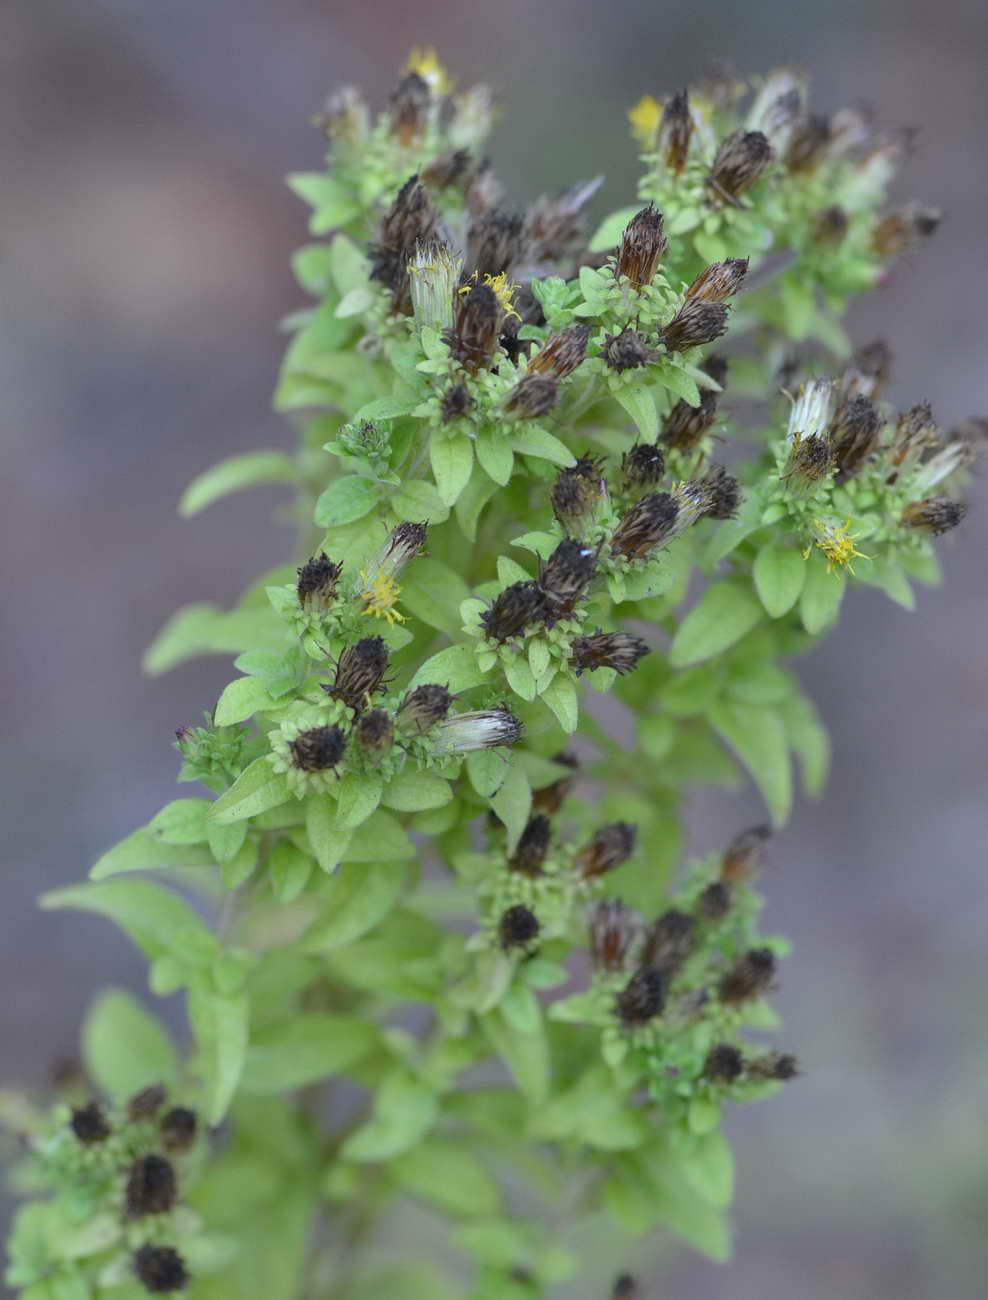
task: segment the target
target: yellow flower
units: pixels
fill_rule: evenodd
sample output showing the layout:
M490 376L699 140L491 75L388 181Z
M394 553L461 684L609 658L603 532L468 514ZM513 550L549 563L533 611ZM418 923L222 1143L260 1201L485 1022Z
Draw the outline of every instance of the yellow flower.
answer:
M661 118L661 108L657 101L650 95L643 95L636 105L627 112L634 136L645 149L654 145L656 132Z
M506 273L502 272L496 276L484 273L483 282L484 286L489 287L494 293L501 308L508 316L512 315L520 319L519 313L513 307L513 294L518 287L516 283L508 280ZM458 289L461 294L469 292L472 284L476 284L478 280L478 275L475 271L470 278L471 282Z
M370 581L366 570L361 570L360 577L365 586L361 596L365 604L364 612L375 617L384 618L390 624L404 622L406 617L395 608L401 589L395 578L380 572Z
M853 573L851 561L855 557L870 558L855 549L856 535L849 534L850 518L842 525L816 518L814 522L815 531L814 542L824 553L828 561L828 572L832 572L835 567L845 567ZM811 554L812 544L804 552L804 558Z
M433 94L440 95L448 94L453 85L446 70L440 62L434 47L414 47L410 54L404 70L409 73L413 72L419 75L428 85Z

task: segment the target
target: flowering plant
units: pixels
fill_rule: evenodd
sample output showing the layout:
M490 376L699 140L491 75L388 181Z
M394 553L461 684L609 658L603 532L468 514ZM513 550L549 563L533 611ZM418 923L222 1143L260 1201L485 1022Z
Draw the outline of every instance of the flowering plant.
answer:
M937 214L914 204L888 210L884 194L906 145L853 110L814 116L799 78L775 73L753 93L723 77L630 112L645 167L638 201L591 228L586 213L600 182L581 182L514 214L481 152L492 104L483 87L456 94L434 54L419 51L376 120L354 89L336 92L319 120L331 143L328 171L291 177L318 239L297 252L293 269L315 304L296 314L275 404L301 427L298 453L248 452L205 472L182 497L184 515L260 482L296 485L301 563L265 574L231 610L199 603L177 613L147 652L152 673L200 653L234 654L237 672L201 725L179 730L180 781L199 784L98 860L88 882L45 895L44 907L95 910L119 924L148 957L153 994L186 993L192 1045L184 1053L147 1007L120 991L99 998L82 1030L86 1084L69 1083L51 1112L8 1102L30 1151L18 1178L37 1198L16 1219L8 1280L29 1300L186 1293L195 1297L454 1297L525 1300L582 1277L581 1295L602 1294L581 1246L593 1239L602 1272L619 1273L633 1239L662 1226L719 1260L728 1254L733 1165L720 1125L723 1106L768 1096L799 1072L796 1058L750 1036L777 1026L769 1001L787 941L760 932L757 878L767 839L791 809L794 757L809 795L821 793L829 760L826 733L790 664L834 626L847 585L872 585L909 607L913 583L938 580L933 539L962 520L961 490L988 428L975 418L942 435L927 404L896 414L882 398L891 359L883 342L854 350L839 323L849 297L878 284L898 257L936 228ZM697 783L735 788L747 773L763 795L767 817L682 871L681 802ZM631 1297L635 1283L620 1275L613 1295Z

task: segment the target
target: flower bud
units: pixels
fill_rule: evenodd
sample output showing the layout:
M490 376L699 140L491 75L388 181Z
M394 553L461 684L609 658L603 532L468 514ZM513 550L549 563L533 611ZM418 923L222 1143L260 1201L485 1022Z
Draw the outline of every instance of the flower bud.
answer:
M335 599L338 581L343 567L332 562L323 551L318 556L312 557L298 569L297 593L300 607L304 610L312 609L318 612L324 612L329 609Z
M635 913L618 899L600 900L591 910L589 923L591 953L593 964L596 969L612 973L625 969L627 957L638 936L638 922Z
M673 94L664 105L658 133L657 150L664 167L675 174L681 173L687 161L693 130L693 123L689 103L688 92L684 89Z
M432 95L428 82L415 71L410 71L401 81L391 97L391 111L393 132L404 148L411 147L420 139L425 130L432 102Z
M712 263L701 272L686 290L686 300L721 303L741 289L748 269L749 258L730 258L724 261Z
M441 192L467 179L471 166L471 155L467 149L459 148L442 154L422 169L421 176L423 183L433 190Z
M427 245L434 242L440 218L429 200L417 175L413 175L402 187L382 222L377 242L370 247L371 259L370 279L383 284L391 291L394 313L408 315L412 309L408 269L408 263L413 256L417 245Z
M597 549L567 537L558 545L542 566L538 582L545 599L548 610L553 619L565 618L572 613L576 605L585 595L596 573Z
M146 1243L137 1249L132 1258L133 1270L138 1280L148 1292L158 1294L177 1292L185 1289L189 1281L189 1275L183 1258L174 1248Z
M669 493L652 493L642 498L621 518L611 540L611 551L631 561L643 560L649 557L654 550L673 536L679 510L677 500Z
M670 978L678 971L693 949L695 937L695 924L693 916L674 908L664 913L646 931L642 960L645 965L659 969Z
M481 368L489 368L498 346L504 312L495 290L489 284L469 282L456 294L454 330L450 343L454 357L471 373Z
M189 1149L194 1144L197 1135L198 1123L196 1112L184 1107L174 1107L166 1113L161 1122L160 1129L163 1144L168 1152L182 1152Z
M761 824L746 829L735 835L729 843L721 859L721 879L726 883L735 884L747 879L762 867L765 846L772 834L769 825Z
M467 265L481 276L488 275L495 277L509 272L521 259L523 218L500 209L494 209L479 216L470 223L467 239Z
M382 758L391 751L394 741L394 725L388 713L382 709L372 709L362 714L356 723L354 729L354 737L359 747L366 756L373 758Z
M522 727L519 721L507 708L502 707L491 710L484 710L454 715L443 720L436 729L436 750L440 753L460 753L514 744L522 736Z
M590 329L583 325L575 325L551 336L529 362L528 371L546 375L558 381L568 376L581 364L585 358Z
M785 155L785 163L790 172L805 173L815 170L827 155L831 141L831 129L829 119L819 115L806 115L796 126L791 135Z
M544 623L548 613L545 595L537 582L528 580L515 582L500 592L488 609L481 614L480 620L489 639L502 643L523 633L531 623Z
M965 503L942 497L932 497L911 503L904 508L900 521L903 527L915 530L928 532L935 536L939 536L958 526L963 520L967 512L967 507Z
M790 411L787 436L791 441L798 435L805 437L826 432L831 424L836 404L837 387L832 379L810 379L803 384Z
M618 253L615 275L627 277L634 288L638 290L650 283L666 248L667 243L663 230L663 214L650 204L631 219L624 231Z
M799 1063L794 1055L776 1052L770 1052L752 1060L748 1064L748 1071L751 1076L767 1080L778 1081L789 1081L797 1077L800 1073Z
M576 637L572 643L569 662L578 677L585 672L601 668L610 668L622 675L634 669L641 658L650 653L651 648L644 640L629 633L619 631L606 633L598 630L594 634Z
M751 106L747 120L747 129L764 133L775 151L785 152L804 114L806 88L804 80L790 70L784 68L776 71L766 78Z
M518 947L526 947L538 938L541 928L539 920L528 907L518 904L505 909L499 921L498 931L502 949L506 951Z
M842 483L853 477L877 448L882 421L878 411L867 397L859 395L845 399L838 409L830 432L832 452L837 468L837 482Z
M718 406L717 394L710 390L703 390L700 395L700 404L695 407L681 399L675 403L665 421L661 436L667 446L681 452L691 452L697 447L701 439L715 422Z
M639 1027L661 1014L665 1006L666 994L666 979L660 971L645 966L636 972L615 1000L615 1010L620 1020L628 1028Z
M721 1001L730 1004L740 1004L759 996L770 987L776 971L776 959L769 948L751 949L741 956L718 983L718 994Z
M606 493L606 485L602 477L600 459L584 455L574 466L561 470L556 477L551 492L551 501L555 517L570 535L582 536L591 523L596 507L603 500Z
M655 359L655 352L648 344L643 335L629 327L625 327L621 332L605 337L603 355L608 367L618 373L622 373L630 369L643 367L649 362Z
M625 486L631 489L640 489L653 486L660 480L665 470L665 457L661 449L651 443L638 443L622 456L622 470Z
M388 667L389 654L387 645L381 637L371 635L344 649L339 659L333 683L322 688L331 698L341 701L359 713L367 706L373 693L379 689Z
M461 382L457 382L449 387L444 393L441 399L441 410L443 426L448 425L452 420L462 418L467 415L474 405L474 400L465 384Z
M915 463L940 445L939 428L933 417L930 402L920 402L900 415L892 439L889 457L891 464L898 468Z
M346 738L340 727L333 725L313 728L299 733L289 744L292 763L299 770L307 773L335 769L342 757L346 747Z
M438 684L422 684L406 694L399 707L397 717L399 724L411 731L419 733L429 730L446 718L453 698L446 686Z
M588 182L579 182L552 196L540 196L529 209L524 219L523 240L529 263L539 267L574 259L585 245L587 232L585 209L603 182L603 177L599 176Z
M444 244L417 244L408 265L409 287L412 311L416 324L419 328L427 327L442 331L453 328L454 297L462 267L462 258L457 256Z
M913 202L900 209L889 213L878 222L873 230L871 242L873 251L885 260L890 260L915 247L921 239L928 237L936 231L943 216L939 210Z
M540 812L530 817L520 837L514 852L509 861L509 867L513 870L529 876L542 875L542 867L549 849L551 838L551 824L549 818Z
M312 124L322 129L336 147L355 152L364 144L370 128L370 117L368 109L358 89L352 86L342 86L329 95L322 112L312 118Z
M104 1142L111 1134L111 1129L102 1106L97 1101L92 1101L84 1106L73 1109L69 1124L73 1133L79 1142L85 1145L93 1145Z
M742 494L738 481L719 465L712 465L705 475L698 479L688 481L680 485L673 494L678 506L675 529L676 534L684 531L703 516L721 520L731 519L735 516L742 500Z
M145 1087L129 1099L126 1108L128 1119L137 1122L152 1119L164 1103L166 1096L166 1089L161 1083Z
M710 1082L729 1084L735 1083L744 1071L744 1060L741 1052L735 1045L728 1043L718 1043L710 1049L705 1059L702 1076Z
M660 333L661 340L669 352L682 352L714 341L727 332L728 309L723 303L688 298Z
M759 131L746 131L738 129L723 140L716 153L708 179L709 185L718 196L737 206L737 200L763 173L773 159L773 150L765 134Z
M705 887L698 897L696 906L698 916L703 920L713 922L722 920L729 912L733 902L733 895L731 887L722 881L716 881Z
M575 866L584 879L595 878L606 874L620 866L633 855L638 830L634 824L619 822L600 827L590 840L576 856Z
M137 1218L152 1214L167 1214L174 1206L177 1195L177 1184L173 1165L165 1158L154 1153L138 1158L130 1168L125 1191L125 1207L128 1218Z
M556 406L558 399L558 386L553 378L535 373L526 373L512 389L508 396L505 410L522 418L537 419L546 415Z

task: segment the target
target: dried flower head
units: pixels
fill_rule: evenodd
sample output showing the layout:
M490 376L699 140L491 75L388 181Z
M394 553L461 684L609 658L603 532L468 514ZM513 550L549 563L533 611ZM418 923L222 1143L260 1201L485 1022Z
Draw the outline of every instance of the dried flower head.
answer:
M111 1134L111 1128L102 1106L96 1101L91 1101L84 1106L73 1109L69 1124L72 1131L79 1142L85 1145L93 1145L104 1142Z
M413 175L403 185L382 222L377 241L370 249L371 258L370 279L385 285L391 292L394 313L411 315L412 306L408 267L418 245L426 246L436 241L439 218L417 175Z
M578 602L584 598L596 573L598 550L568 537L558 545L542 566L538 582L545 599L547 610L552 619L556 620L567 617L573 612Z
M910 504L903 509L900 521L902 526L914 530L928 532L935 536L939 536L958 526L963 520L967 512L966 503L943 497L930 497Z
M624 970L631 950L639 936L639 923L636 914L618 899L606 899L596 903L590 912L589 922L592 960L595 968L611 973Z
M475 404L474 399L466 385L462 382L453 383L443 394L440 403L443 425L448 425L452 420L463 418L468 414Z
M521 634L534 623L544 623L549 615L545 594L537 581L516 581L499 593L489 608L480 615L480 620L489 639L502 643Z
M521 259L523 251L523 217L496 208L479 215L471 224L468 232L466 261L471 270L482 276L498 276L508 274Z
M695 939L695 920L687 913L672 907L646 929L642 959L645 965L659 969L670 978L677 972L693 950Z
M709 390L702 390L699 405L694 407L682 399L675 403L664 423L661 435L662 441L669 447L682 452L691 452L697 447L701 439L713 425L716 419L718 404L717 394Z
M743 498L738 481L720 465L714 464L701 478L688 481L680 485L673 494L678 504L677 531L681 531L703 516L721 520L732 519L736 514Z
M862 394L845 399L838 408L830 433L831 446L837 469L837 482L844 482L857 474L877 447L882 424L881 416L872 402Z
M538 419L548 414L558 402L558 385L552 377L535 373L527 373L510 391L504 410L522 418L531 419Z
M766 824L759 824L741 831L731 839L721 859L721 880L733 884L750 878L763 864L765 846L771 837L771 828Z
M708 178L709 187L716 196L736 206L739 198L764 172L773 158L773 151L768 139L761 131L746 131L738 129L726 137L721 143L714 158Z
M413 316L417 325L442 331L450 329L453 323L454 297L462 268L462 259L444 243L417 244L408 265L409 289Z
M508 908L502 913L498 925L498 932L502 949L507 951L513 948L526 947L536 940L541 930L541 925L536 915L527 907L519 903Z
M533 792L533 810L545 812L550 816L558 812L563 802L570 792L574 783L573 776L564 776ZM579 769L579 760L572 754L565 751L554 756L552 761L574 772Z
M890 260L914 248L919 241L932 235L937 229L943 216L939 210L913 202L902 208L889 213L877 223L872 233L871 243L874 252L883 259Z
M198 1123L196 1112L188 1108L179 1106L169 1110L162 1119L160 1126L161 1139L167 1151L174 1153L183 1152L193 1145L197 1137Z
M748 1063L748 1071L751 1076L767 1080L778 1081L789 1081L799 1076L801 1072L797 1058L793 1055L773 1051L758 1057Z
M821 245L837 245L845 238L850 226L850 219L845 209L839 205L834 204L822 209L815 218L814 227L814 240Z
M590 332L589 327L582 325L575 325L551 336L529 362L529 373L536 372L558 381L568 376L582 363L586 356L587 344Z
M721 921L729 912L733 903L733 892L729 884L722 881L716 881L705 887L698 897L696 907L698 916L703 920L713 922Z
M525 213L523 232L523 243L528 263L539 269L574 259L585 245L587 230L585 209L604 181L601 175L589 181L576 183L551 196L540 196Z
M521 737L523 731L520 721L506 708L502 707L497 709L481 710L446 717L435 730L436 748L437 753L461 753L515 744Z
M137 1159L130 1168L125 1191L125 1207L128 1218L137 1218L152 1214L167 1214L174 1206L177 1195L177 1184L174 1168L169 1160L159 1155L152 1153Z
M784 160L787 167L791 172L804 173L813 171L821 164L828 154L831 142L831 124L828 118L820 115L808 114L797 124L790 137Z
M339 700L359 713L368 706L371 697L381 686L389 664L388 646L380 636L364 637L345 649L340 656L332 684L324 684L322 689L333 699Z
M389 753L393 746L395 733L393 721L385 709L376 708L369 710L361 715L354 726L353 735L360 750L369 757L380 758Z
M829 433L804 435L798 433L790 443L789 454L782 475L783 480L791 487L800 489L819 482L833 473L835 465L834 453Z
M663 451L653 443L638 443L622 456L622 471L625 485L633 490L654 486L661 478L665 470L665 457Z
M744 1071L744 1060L741 1052L735 1045L728 1043L720 1043L713 1046L708 1052L704 1062L703 1075L709 1082L730 1084L735 1083Z
M530 817L509 860L509 865L512 870L531 876L540 874L549 849L551 838L551 824L548 816L542 813L537 813Z
M578 853L575 860L576 869L583 878L588 879L599 877L617 868L630 858L634 851L637 835L637 827L630 823L618 822L603 826L596 831L590 840Z
M581 537L593 521L594 512L606 495L606 484L602 476L600 460L586 455L579 459L574 466L561 470L556 477L551 492L551 500L554 516L569 533Z
M153 1118L164 1103L167 1094L164 1085L159 1083L147 1087L141 1090L129 1099L126 1108L128 1119L138 1122Z
M608 336L604 340L603 356L608 367L619 374L631 369L642 367L655 359L656 354L642 334L628 326L619 332Z
M595 633L573 638L569 662L578 677L585 672L601 668L609 668L622 675L634 669L642 657L651 652L651 647L643 639L623 631L603 632L598 629Z
M622 1023L629 1028L642 1026L663 1012L666 999L666 978L660 971L644 966L634 974L628 983L615 999L615 1011Z
M693 122L690 109L688 92L684 89L673 94L664 104L658 134L657 151L664 166L675 175L681 173L687 161L693 132Z
M685 291L687 300L722 303L741 289L747 273L749 262L749 258L731 258L724 261L712 263L701 272Z
M776 970L776 959L769 948L750 949L740 957L718 983L718 996L722 1002L730 1004L741 1004L759 996L768 990L772 983Z
M300 607L307 610L312 609L322 613L328 610L336 596L338 581L342 572L342 565L335 564L323 551L318 556L312 557L298 569L297 594Z
M416 72L411 71L404 76L391 97L391 111L394 134L405 148L411 147L420 139L425 130L432 102L432 95L428 82Z
M419 733L429 730L447 717L453 697L445 685L429 683L414 688L406 694L398 709L397 718L399 725L411 731Z
M885 340L878 339L858 350L854 355L844 374L842 381L844 393L850 397L861 395L873 398L878 397L887 384L891 373L892 363L892 352Z
M189 1276L183 1257L172 1247L146 1243L137 1249L132 1258L132 1266L137 1279L148 1292L155 1294L173 1293L185 1289L189 1281Z
M635 289L639 290L650 283L667 246L667 241L663 231L663 215L650 203L633 217L625 229L617 255L616 274L627 278Z
M920 402L900 415L894 432L889 453L889 460L896 468L913 464L938 447L940 443L939 427L933 417L930 402Z
M473 281L461 287L456 296L454 328L449 340L453 356L470 373L490 368L498 348L505 311L492 284Z
M661 340L669 352L681 352L707 344L722 336L727 331L728 308L721 302L692 298L688 298L660 333Z

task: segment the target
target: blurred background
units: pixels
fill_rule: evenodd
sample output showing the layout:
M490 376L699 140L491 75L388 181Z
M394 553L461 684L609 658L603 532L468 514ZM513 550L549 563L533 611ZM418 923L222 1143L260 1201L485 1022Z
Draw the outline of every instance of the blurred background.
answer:
M492 152L514 202L607 169L600 212L633 199L636 168L623 114L644 91L662 97L726 55L744 75L790 61L811 70L820 112L865 98L887 123L922 127L897 193L937 203L948 214L939 234L850 320L858 343L885 333L898 355L893 396L903 406L927 397L944 426L988 408L984 339L988 7L976 0L832 0L825 5L719 0L499 0L412 0L367 5L314 0L5 0L0 7L0 159L3 176L0 341L5 682L3 904L0 915L2 1081L44 1087L54 1061L74 1052L77 1025L96 989L112 981L143 992L143 963L107 922L35 910L37 892L83 877L95 856L169 800L176 769L173 728L197 720L229 676L226 663L205 660L153 681L139 675L139 656L168 613L185 600L228 598L291 548L288 529L256 522L279 499L223 502L188 524L175 518L179 491L199 470L235 451L292 443L292 430L269 410L281 350L276 320L302 303L287 258L306 237L304 209L281 184L282 173L321 166L322 137L306 123L332 85L355 81L380 106L412 44L434 44L461 84L492 81L504 105ZM736 1258L727 1271L680 1251L632 1260L650 1280L649 1298L966 1300L981 1293L988 1266L986 947L988 523L982 480L966 525L940 545L947 581L908 614L870 588L849 598L839 633L800 670L833 730L836 770L824 805L801 804L773 849L767 920L796 942L780 996L788 1047L803 1059L807 1074L776 1100L731 1117L739 1164ZM690 812L692 847L705 852L760 813L753 797L698 797Z

